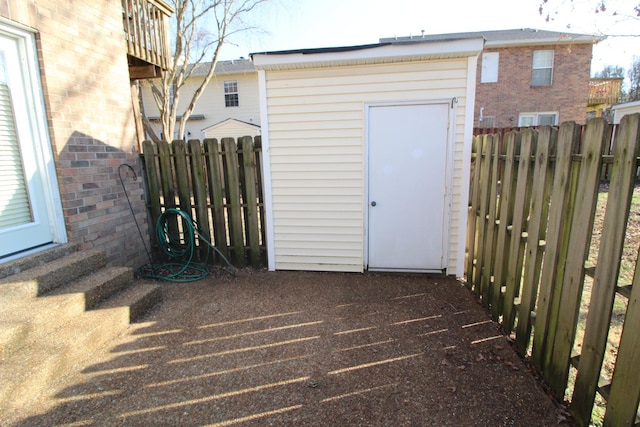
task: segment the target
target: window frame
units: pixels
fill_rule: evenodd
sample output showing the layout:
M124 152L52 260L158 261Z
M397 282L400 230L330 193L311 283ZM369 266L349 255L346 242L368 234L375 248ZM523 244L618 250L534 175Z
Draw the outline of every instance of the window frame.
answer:
M225 103L225 107L239 107L239 99L238 80L225 80L223 83L224 99Z
M542 112L527 112L519 113L518 120L518 127L541 126L540 122L540 118L546 116L554 116L554 123L550 125L554 126L558 125L559 119L559 113L556 111L544 111ZM533 123L529 125L523 125L523 118L533 118Z
M539 87L542 86L551 86L553 83L553 76L555 56L555 51L552 49L541 49L533 51L532 60L532 67L531 86ZM536 64L536 53L541 54L551 52L550 64ZM545 74L545 82L538 82L536 79L536 71L540 71L538 70L549 71L548 80ZM538 59L538 62L548 59L549 58Z

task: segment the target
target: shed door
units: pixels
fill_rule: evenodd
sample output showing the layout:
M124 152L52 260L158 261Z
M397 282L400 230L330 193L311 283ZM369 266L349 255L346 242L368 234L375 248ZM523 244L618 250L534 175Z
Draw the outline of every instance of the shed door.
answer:
M446 188L449 104L421 104L417 105L398 105L370 106L368 110L369 173L368 202L368 268L373 270L424 271L441 271L445 266L445 253L446 241L445 222L448 211L445 204Z
M19 47L15 39L0 34L0 179L2 186L0 193L0 259L20 251L48 243L52 241L52 228L46 204L42 165L39 161L38 146L41 141L34 132L34 113L29 106L29 88Z

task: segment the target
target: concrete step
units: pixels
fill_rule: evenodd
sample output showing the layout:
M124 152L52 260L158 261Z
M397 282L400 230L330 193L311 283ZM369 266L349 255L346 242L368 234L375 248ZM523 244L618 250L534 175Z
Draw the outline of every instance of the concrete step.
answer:
M5 302L22 298L35 298L61 286L66 285L83 276L101 269L106 266L106 252L97 250L86 250L72 253L13 275L0 279L0 304L4 304Z
M67 243L67 244L60 245L48 250L44 251L6 263L0 264L0 279L7 277L38 266L43 265L54 260L78 251L80 247L80 244Z
M80 278L68 285L59 287L39 298L33 299L18 298L6 301L0 306L0 353L4 357L47 335L52 333L71 319L83 313L128 286L133 282L133 273L130 268L122 267L112 267L103 269Z
M159 285L139 283L135 283L106 300L98 304L91 310L77 316L48 335L17 352L13 352L3 359L0 365L0 412L12 410L27 403L46 391L49 385L58 381L88 361L95 352L103 348L109 341L125 332L130 323L161 300L161 289Z

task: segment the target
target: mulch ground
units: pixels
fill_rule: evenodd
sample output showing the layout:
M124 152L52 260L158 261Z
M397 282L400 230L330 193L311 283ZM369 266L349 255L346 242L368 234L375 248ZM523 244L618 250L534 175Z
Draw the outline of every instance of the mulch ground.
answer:
M163 284L164 302L78 373L33 407L25 408L18 426L62 425L126 425L303 426L435 426L538 426L569 425L564 408L552 400L494 322L466 288L452 278L417 275L316 273L304 272L262 272L241 269L236 277L217 275L198 282L183 284Z

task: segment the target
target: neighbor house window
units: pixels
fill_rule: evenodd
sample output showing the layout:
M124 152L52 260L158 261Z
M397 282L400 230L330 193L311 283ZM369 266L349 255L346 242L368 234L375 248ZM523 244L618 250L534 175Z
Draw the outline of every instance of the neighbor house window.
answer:
M535 50L533 54L532 75L532 86L543 86L552 84L553 70L554 54L554 50Z
M235 107L239 106L238 87L237 81L224 81L224 85L225 107Z
M480 119L479 120L478 127L483 128L494 128L495 126L495 117L493 116L484 116Z
M521 113L519 116L518 126L521 127L535 126L552 125L557 125L558 121L558 113L554 112L541 112L539 113Z
M481 83L494 83L498 81L498 75L499 53L497 52L482 53L481 76Z

